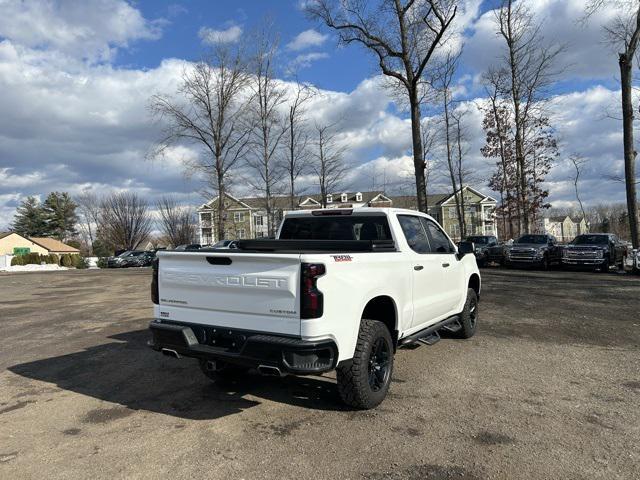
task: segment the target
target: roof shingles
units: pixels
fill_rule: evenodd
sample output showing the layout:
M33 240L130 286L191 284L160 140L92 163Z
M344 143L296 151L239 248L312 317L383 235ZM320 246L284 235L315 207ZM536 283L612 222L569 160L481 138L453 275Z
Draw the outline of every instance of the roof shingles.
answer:
M78 249L65 244L57 239L45 237L29 237L30 240L51 252L74 253L79 253Z

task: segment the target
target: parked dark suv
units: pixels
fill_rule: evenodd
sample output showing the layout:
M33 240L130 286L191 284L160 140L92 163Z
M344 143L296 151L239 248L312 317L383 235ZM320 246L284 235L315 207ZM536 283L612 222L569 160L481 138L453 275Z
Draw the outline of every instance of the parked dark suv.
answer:
M599 270L606 273L612 265L624 269L624 259L626 252L626 245L620 241L616 235L606 233L580 234L569 244L563 250L562 259L562 263L566 265L581 266L585 266L595 270Z
M526 234L517 239L513 244L505 249L505 264L511 266L537 266L545 269L554 264L560 264L561 254L561 250L554 236L547 234Z
M151 251L132 250L130 251L126 251L117 256L111 257L107 260L107 266L111 268L142 267L146 266L150 266L155 256L155 252Z
M465 241L474 243L474 252L478 266L481 267L485 267L490 262L494 261L500 263L502 262L503 254L503 247L498 244L497 236L475 235L466 237Z

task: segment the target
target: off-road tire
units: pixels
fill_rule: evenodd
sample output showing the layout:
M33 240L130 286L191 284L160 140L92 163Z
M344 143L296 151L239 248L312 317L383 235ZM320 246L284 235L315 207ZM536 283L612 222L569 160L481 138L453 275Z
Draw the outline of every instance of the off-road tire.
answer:
M232 364L222 363L215 371L207 370L207 361L200 358L199 363L200 368L204 375L213 381L224 380L231 380L247 373L250 368Z
M362 319L355 351L353 359L346 365L337 368L337 383L339 394L345 404L358 409L370 409L379 405L386 396L390 385L393 368L393 342L388 328L381 321ZM387 348L388 356L388 364L384 373L384 380L376 391L369 382L370 362L374 348L381 340Z
M610 269L610 260L608 259L602 263L600 267L598 267L599 271L602 273L609 273Z
M460 315L460 323L462 327L457 333L458 337L466 339L472 337L475 333L477 329L478 313L478 299L475 290L469 288L467 291L467 298L462 312Z

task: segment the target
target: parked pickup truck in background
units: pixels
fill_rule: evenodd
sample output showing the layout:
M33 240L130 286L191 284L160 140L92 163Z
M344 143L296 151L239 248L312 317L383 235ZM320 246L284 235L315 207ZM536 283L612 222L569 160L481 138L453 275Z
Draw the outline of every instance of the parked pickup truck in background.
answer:
M561 253L561 249L554 236L547 234L526 234L517 239L513 244L505 249L505 265L512 266L537 266L547 270L551 264L560 264Z
M493 262L502 264L504 257L504 246L498 243L498 239L494 236L478 235L468 236L464 241L473 243L475 247L474 252L478 266L480 267L484 267L489 263Z
M624 260L627 248L625 244L620 241L616 235L607 233L579 234L571 243L564 247L562 254L562 263L567 265L582 266L587 266L595 270L599 270L603 272L608 272L611 265L624 269Z
M338 389L344 402L356 408L373 408L384 399L389 388L396 349L419 342L429 344L439 340L438 331L445 329L467 339L476 332L481 281L471 244L463 242L458 249L431 216L409 210L361 208L292 212L285 215L276 240L240 240L235 250L202 249L194 252L159 251L152 284L155 320L151 322L152 348L174 357L184 356L197 358L204 373L213 379L253 368L266 375L317 374L336 369Z

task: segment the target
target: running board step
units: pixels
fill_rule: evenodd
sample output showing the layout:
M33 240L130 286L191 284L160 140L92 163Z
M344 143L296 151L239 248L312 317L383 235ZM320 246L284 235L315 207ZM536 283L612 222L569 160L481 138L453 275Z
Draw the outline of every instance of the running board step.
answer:
M436 331L424 337L417 338L417 342L419 342L423 344L428 346L433 345L438 342L441 338L438 332Z
M453 322L449 324L442 327L442 329L451 333L455 333L459 332L462 328L462 325L458 319L456 318L457 319Z
M459 331L462 327L459 321L459 317L455 315L439 322L413 334L399 340L398 345L399 348L419 343L427 345L432 345L438 342L441 338L438 332L441 329L453 332Z

